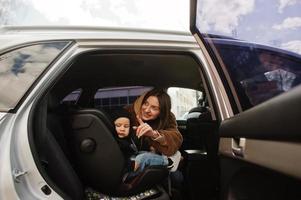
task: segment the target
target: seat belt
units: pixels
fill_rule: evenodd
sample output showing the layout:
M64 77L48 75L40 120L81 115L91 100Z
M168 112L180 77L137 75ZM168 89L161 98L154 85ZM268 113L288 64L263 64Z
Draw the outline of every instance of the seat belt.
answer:
M48 95L46 94L41 101L38 109L38 122L37 133L39 134L36 134L39 142L38 141L39 147L38 145L38 150L40 153L40 159L42 163L46 165L45 167L47 167L48 162L46 158L46 156L43 145L46 138L47 132L46 122L47 116L47 111Z
M171 198L172 196L172 192L171 189L172 191L171 186L171 180L170 173L172 172L169 172L168 177L168 194Z
M181 155L180 151L177 151L175 154L167 158L169 159L173 162L171 167L169 168L168 181L168 193L171 198L172 196L172 192L171 177L170 178L171 172L175 172L177 169L181 160Z

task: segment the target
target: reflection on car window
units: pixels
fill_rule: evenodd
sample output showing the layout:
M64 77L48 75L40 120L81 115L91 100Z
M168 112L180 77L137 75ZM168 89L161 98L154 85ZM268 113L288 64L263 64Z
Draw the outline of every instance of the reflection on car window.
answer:
M232 80L229 84L229 88L226 86L227 91L230 91L233 82L234 86L233 93L237 93L241 105L243 110L250 108L275 96L291 89L300 83L301 37L300 21L301 17L301 6L300 1L279 1L276 4L274 0L248 1L243 1L231 0L227 1L209 0L197 0L196 25L197 32L203 36L206 46L214 59L216 66L220 66L228 72ZM221 73L221 78L225 75ZM223 71L218 69L220 73Z
M233 82L236 88L243 107L245 109L249 108L267 100L277 95L287 91L301 83L301 56L281 50L269 49L252 44L241 46L229 43L227 44L216 44L216 45Z
M46 43L29 46L18 49L1 55L0 58L0 111L7 111L14 108L19 101L32 84L44 70L62 50L69 42L52 42L50 43Z

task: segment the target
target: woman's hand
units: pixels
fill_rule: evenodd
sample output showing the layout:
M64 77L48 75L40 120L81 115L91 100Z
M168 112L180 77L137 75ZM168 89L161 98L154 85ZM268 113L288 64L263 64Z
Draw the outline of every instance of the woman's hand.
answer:
M139 125L140 126L136 127L136 135L139 139L142 136L150 137L154 137L155 133L156 134L154 130L153 130L151 126L146 123L144 123L140 117L141 116L136 116L138 121Z

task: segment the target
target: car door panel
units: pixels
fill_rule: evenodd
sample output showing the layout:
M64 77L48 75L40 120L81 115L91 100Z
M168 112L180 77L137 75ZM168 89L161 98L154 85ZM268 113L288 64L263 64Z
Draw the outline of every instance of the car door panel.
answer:
M300 86L292 90L260 105L222 122L220 129L221 142L220 149L221 154L235 157L235 153L233 153L233 147L235 144L235 139L230 139L227 143L223 137L238 138L246 138L243 148L243 153L241 158L252 163L277 171L287 174L294 177L301 178L301 162L297 159L301 152L300 135L301 131L299 126L300 122L301 87ZM278 115L274 113L280 113Z
M240 159L234 159L230 157L226 156L220 156L220 162L222 167L221 170L221 192L220 199L230 199L234 200L239 199L250 199L255 200L271 199L275 200L280 199L301 199L301 194L300 190L301 184L299 180L263 167L250 163L244 161Z
M190 29L201 49L207 66L218 72L222 84L212 82L211 87L226 91L225 101L231 103L232 110L226 106L222 106L230 111L225 113L218 107L217 114L220 124L218 135L219 139L220 199L300 199L301 171L300 155L301 151L301 125L301 86L293 88L289 91L282 89L283 94L277 96L275 90L273 96L265 93L271 92L283 85L275 87L275 79L271 80L266 76L278 70L291 75L290 81L294 79L295 83L299 78L300 55L272 47L249 43L244 40L236 40L237 32L236 28L228 39L207 30L217 30L216 23L220 22L218 17L208 18L210 24L206 24L209 1L191 0L191 20ZM283 63L272 69L263 64L276 62L278 58L282 58ZM239 49L231 56L222 54L233 50L235 41L239 41ZM243 84L249 80L259 84L252 87L249 92ZM214 93L212 100L218 105L224 104L220 97ZM263 60L261 53L269 51L271 59L274 55L274 60ZM262 101L245 100L254 96L259 100L264 94L267 98ZM259 78L260 74L266 81L265 89L259 87L263 80ZM226 50L222 52L218 43L228 45ZM248 69L246 74L242 74L242 67ZM244 100L248 101L249 105L241 103ZM261 89L265 92L260 94L256 93ZM261 71L256 66L264 66ZM245 61L252 62L249 66ZM245 94L243 98L239 92ZM226 5L224 9L230 9ZM282 64L292 64L284 66ZM246 46L247 50L243 51Z
M227 119L221 121L219 129L219 135L220 139L219 144L220 192L220 199L300 199L299 188L301 184L300 178L301 178L300 163L298 159L301 149L300 138L301 106L301 87L299 86L283 94L273 98L250 109Z
M241 137L259 139L284 140L301 140L301 128L300 124L301 118L301 86L295 88L288 92L274 98L248 110L222 122L220 129L220 137Z

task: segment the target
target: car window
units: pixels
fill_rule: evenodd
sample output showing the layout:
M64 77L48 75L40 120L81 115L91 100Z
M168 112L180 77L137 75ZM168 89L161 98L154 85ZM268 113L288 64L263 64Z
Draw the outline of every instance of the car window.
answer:
M256 1L237 1L233 0L225 1L219 1L217 5L217 0L198 0L197 5L196 26L197 32L203 36L205 44L212 56L216 64L221 67L221 76L226 78L231 77L227 80L230 87L226 86L226 90L232 89L232 93L238 97L243 110L250 108L291 89L300 83L301 57L301 31L300 26L301 12L300 14L301 4L297 1L280 1L276 4L274 0Z
M118 87L104 88L98 89L94 97L94 100L95 108L99 108L108 111L120 108L133 103L137 98L138 97L145 92L151 89L153 87L135 86L130 86L128 87Z
M235 87L243 109L247 109L267 100L275 96L287 91L301 83L301 56L289 52L277 50L258 45L245 43L242 45L238 42L228 43L215 41L215 47L218 49Z
M187 120L187 119L190 115L194 115L192 113L193 109L205 106L204 102L205 102L203 93L200 91L195 90L191 89L175 87L172 87L168 88L167 92L171 98L172 107L171 110L175 116L177 120ZM195 114L199 114L197 111Z
M39 76L43 71L59 54L68 44L69 42L62 41L60 42L52 42L40 44L33 45L20 48L0 55L0 111L8 111L14 108L25 93L33 83Z

